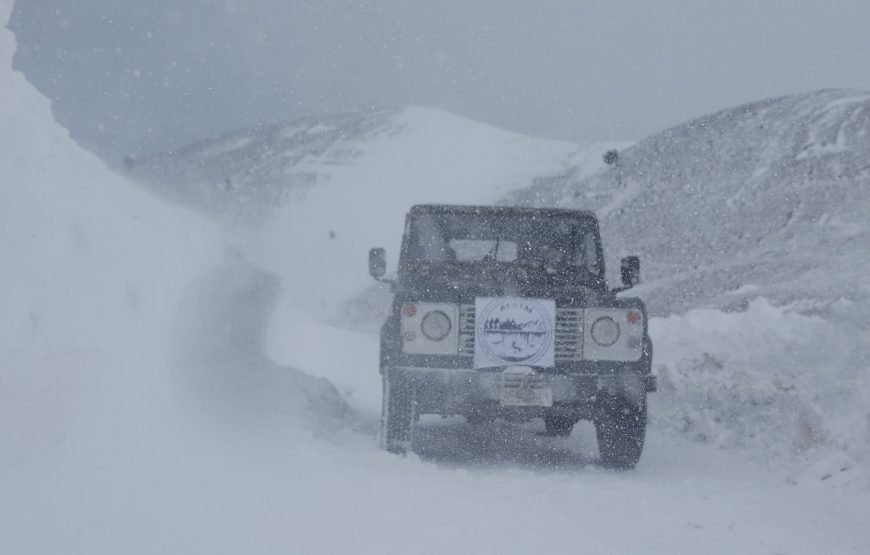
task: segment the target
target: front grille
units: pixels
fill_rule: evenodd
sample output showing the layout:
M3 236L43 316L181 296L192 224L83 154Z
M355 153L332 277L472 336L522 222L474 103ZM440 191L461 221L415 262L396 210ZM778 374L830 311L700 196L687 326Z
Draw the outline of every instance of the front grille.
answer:
M555 336L555 360L582 360L583 320L583 309L565 308L557 309ZM459 313L459 355L472 357L474 353L475 305L461 305Z
M475 310L475 305L461 305L459 313L459 323L458 327L459 333L459 354L462 356L468 356L473 357L474 353Z
M564 308L557 309L555 339L555 358L558 360L578 360L582 359L583 332L583 313L581 309L573 309Z

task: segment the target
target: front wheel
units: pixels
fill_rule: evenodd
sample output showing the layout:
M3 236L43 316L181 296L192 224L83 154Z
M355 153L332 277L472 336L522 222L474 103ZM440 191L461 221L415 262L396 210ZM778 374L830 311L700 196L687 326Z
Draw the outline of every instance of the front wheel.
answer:
M392 453L404 453L410 449L413 429L414 415L413 385L406 372L401 369L385 369L383 373L383 393L380 437L382 448Z
M647 419L647 411L645 395L637 405L621 396L604 399L594 422L602 464L608 468L621 469L633 469L639 461L644 444Z

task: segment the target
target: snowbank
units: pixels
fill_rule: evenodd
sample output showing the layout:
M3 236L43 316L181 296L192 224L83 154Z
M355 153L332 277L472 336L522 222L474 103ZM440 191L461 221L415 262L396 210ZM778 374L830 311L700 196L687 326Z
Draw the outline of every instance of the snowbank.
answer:
M0 351L4 356L0 374L0 481L11 481L42 466L112 451L114 457L155 459L153 446L182 439L183 435L152 432L171 429L188 416L184 407L197 397L211 405L241 408L229 417L238 419L256 405L258 417L278 417L285 428L333 422L342 416L345 406L330 383L272 363L263 353L263 341L271 304L281 286L276 279L246 264L238 255L224 253L218 231L191 211L163 203L107 169L101 161L79 148L52 118L49 102L11 68L15 41L5 28L0 31L0 227L0 250L3 254L0 295ZM0 20L6 22L12 3L3 1Z
M845 310L838 321L804 315L774 306L763 298L752 302L744 312L730 313L710 309L689 311L686 315L651 320L651 332L655 345L654 370L659 376L661 392L654 397L653 420L657 428L668 428L723 448L741 447L760 457L775 459L779 464L813 460L841 451L866 462L870 449L870 367L867 357L868 333L847 316L851 310Z
M283 287L279 279L251 265L238 252L228 251L221 263L194 279L182 298L172 328L172 341L174 382L185 395L187 402L202 409L201 414L223 431L234 430L248 436L255 434L266 440L286 440L288 432L303 430L316 433L336 430L348 414L346 404L333 385L318 371L319 378L315 378L294 368L321 370L321 365L298 365L299 359L290 359L291 366L282 366L274 362L268 349L268 342L275 332L271 321L275 300ZM301 347L314 359L333 360L323 355L336 350L325 347L329 333L324 333ZM311 363L311 358L300 361Z
M140 407L144 397L140 389L152 394L156 383L151 375L167 367L168 325L184 286L192 276L216 258L217 242L214 231L187 211L166 206L112 174L98 159L82 151L52 119L49 102L35 91L20 74L11 70L14 40L4 28L0 32L0 183L0 251L3 255L0 295L0 346L4 359L0 374L0 434L5 445L3 453L29 453L28 447L45 441L45 449L57 448L56 441L78 424L85 429L106 418L102 411L120 406ZM12 3L3 2L0 21L6 21ZM30 453L21 464L40 457ZM96 428L121 426L117 421ZM38 456L50 458L43 450Z
M0 328L0 553L80 553L157 552L195 518L202 502L218 503L206 494L231 471L225 464L220 472L205 471L222 455L218 443L204 442L187 408L189 398L179 398L178 363L170 348L173 335L185 328L176 311L211 275L223 279L224 288L243 296L250 281L263 280L254 272L217 270L203 274L222 260L222 246L215 228L190 211L164 204L108 170L102 162L79 148L53 120L49 104L11 66L15 43L9 31L0 25ZM288 402L312 394L312 406L334 400L334 389L320 381L295 373L282 392L295 394ZM0 23L7 21L13 3L0 0Z

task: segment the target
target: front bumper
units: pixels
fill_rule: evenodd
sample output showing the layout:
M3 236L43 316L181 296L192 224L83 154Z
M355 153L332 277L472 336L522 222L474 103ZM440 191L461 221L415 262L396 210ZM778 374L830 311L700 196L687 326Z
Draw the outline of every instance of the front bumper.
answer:
M400 368L405 377L412 385L418 414L439 414L444 416L482 412L509 413L522 413L534 416L544 412L544 407L504 407L500 405L500 392L502 385L503 367L479 370L449 368L411 367ZM547 411L568 411L582 418L590 418L597 400L601 395L620 396L642 403L646 392L656 391L656 377L650 374L641 375L626 365L622 371L599 374L560 373L549 371L536 371L534 376L551 388L553 404Z

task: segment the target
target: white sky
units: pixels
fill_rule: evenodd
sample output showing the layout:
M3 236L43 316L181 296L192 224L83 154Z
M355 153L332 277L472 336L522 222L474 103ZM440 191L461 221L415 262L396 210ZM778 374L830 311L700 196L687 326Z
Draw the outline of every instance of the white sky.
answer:
M690 118L747 101L822 88L870 88L870 3L865 0L752 1L659 0L654 2L551 0L544 1L466 0L301 1L278 0L19 0L12 24L21 45L16 64L55 102L56 115L81 141L113 157L139 148L160 149L256 122L282 121L326 111L417 104L441 108L498 126L545 137L575 140L637 139Z

